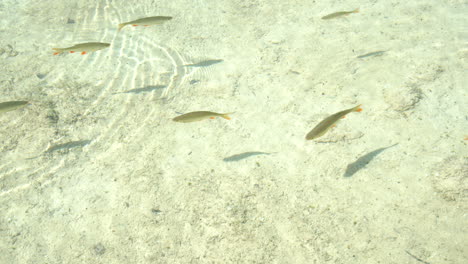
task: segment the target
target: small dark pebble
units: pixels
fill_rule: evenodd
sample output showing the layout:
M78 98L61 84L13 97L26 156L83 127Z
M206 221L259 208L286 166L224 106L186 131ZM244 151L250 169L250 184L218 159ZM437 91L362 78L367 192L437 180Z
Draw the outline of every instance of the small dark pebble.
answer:
M190 83L192 85L197 83L201 81L199 80L191 80Z
M68 24L74 24L75 22L76 21L70 18L68 18L67 23Z

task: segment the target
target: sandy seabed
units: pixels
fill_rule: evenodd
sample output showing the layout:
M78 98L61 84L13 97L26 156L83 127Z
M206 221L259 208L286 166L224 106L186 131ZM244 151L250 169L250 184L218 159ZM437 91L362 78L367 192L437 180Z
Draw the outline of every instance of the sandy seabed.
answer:
M467 154L468 118L467 114L468 2L460 0L390 1L211 0L135 1L1 0L0 5L0 101L29 100L30 106L0 114L0 263L370 263L400 263L460 264L468 262L468 159ZM362 103L363 112L350 114L325 136L313 141L305 141L305 135L326 116ZM233 113L232 120L218 119L179 124L170 120L179 114L199 110ZM52 47L65 47L84 42L111 42L111 47L85 55L71 54L52 55ZM119 23L154 15L173 16L172 20L157 26L116 28ZM361 12L326 21L320 18L335 11L350 11L359 7ZM220 63L198 67L183 66L220 58ZM357 57L375 51L386 51L379 56ZM248 154L232 157L247 152L265 152Z

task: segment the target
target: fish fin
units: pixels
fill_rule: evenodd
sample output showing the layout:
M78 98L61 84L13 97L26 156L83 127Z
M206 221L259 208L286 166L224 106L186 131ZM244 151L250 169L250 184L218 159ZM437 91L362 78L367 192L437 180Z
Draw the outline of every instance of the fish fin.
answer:
M124 23L120 24L118 26L118 31L121 31L124 26L125 28L126 24Z
M359 13L360 9L361 8L358 8L354 10L353 9L352 13Z
M216 117L213 116L209 117L209 119L216 119L214 118Z
M346 117L347 116L342 116L341 119L345 119Z
M150 25L144 25L144 27L148 27Z
M70 51L70 53L75 53L75 51Z
M86 53L88 52L84 51L80 53L82 54L80 55L83 55L88 54Z
M139 26L135 24L131 25L135 27L137 26Z

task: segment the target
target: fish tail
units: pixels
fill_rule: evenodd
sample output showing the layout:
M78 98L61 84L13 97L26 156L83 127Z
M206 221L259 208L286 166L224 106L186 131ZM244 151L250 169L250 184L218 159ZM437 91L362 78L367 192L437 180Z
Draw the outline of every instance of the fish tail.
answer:
M123 24L119 24L118 27L118 31L121 31L122 28L126 26L126 23L121 23Z
M358 105L352 109L352 111L357 112L361 112L363 109L362 110L361 105L362 104Z
M361 8L356 8L356 9L351 12L353 13L359 13L360 9Z
M233 112L231 113L229 113L221 114L221 117L228 120L231 120L231 116L230 118L229 115L235 113Z
M53 48L51 49L55 52L52 54L57 55L63 52L63 49L59 48Z

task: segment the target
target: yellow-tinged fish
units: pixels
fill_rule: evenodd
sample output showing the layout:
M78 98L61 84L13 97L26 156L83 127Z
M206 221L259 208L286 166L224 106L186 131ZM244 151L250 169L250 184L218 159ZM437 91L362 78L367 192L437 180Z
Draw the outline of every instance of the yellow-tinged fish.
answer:
M346 16L353 13L359 13L359 8L356 9L352 11L345 11L337 12L327 15L321 18L324 19L331 19L336 18L342 16Z
M118 27L119 32L123 27L124 27L128 25L137 26L145 26L156 25L161 24L167 21L172 19L172 17L168 16L156 16L152 17L142 18L135 20L119 24Z
M30 102L26 101L7 101L9 102L4 102L0 103L0 113L16 110L17 109L25 106Z
M89 52L92 52L106 48L110 46L110 43L90 42L89 43L85 43L77 44L73 46L65 48L53 48L54 52L54 56L55 55L65 52L69 52L72 53L79 52L83 55L84 55Z
M359 105L352 108L338 112L328 117L322 121L311 130L306 136L306 140L310 140L315 139L323 135L330 129L335 126L336 123L341 119L345 117L348 113L355 112L360 112L363 110L359 107L362 105Z
M181 122L185 123L199 121L206 119L214 119L217 117L221 117L228 120L232 119L227 115L232 114L233 113L218 113L207 111L194 111L196 112L192 112L181 115L174 118L172 120L176 122Z

